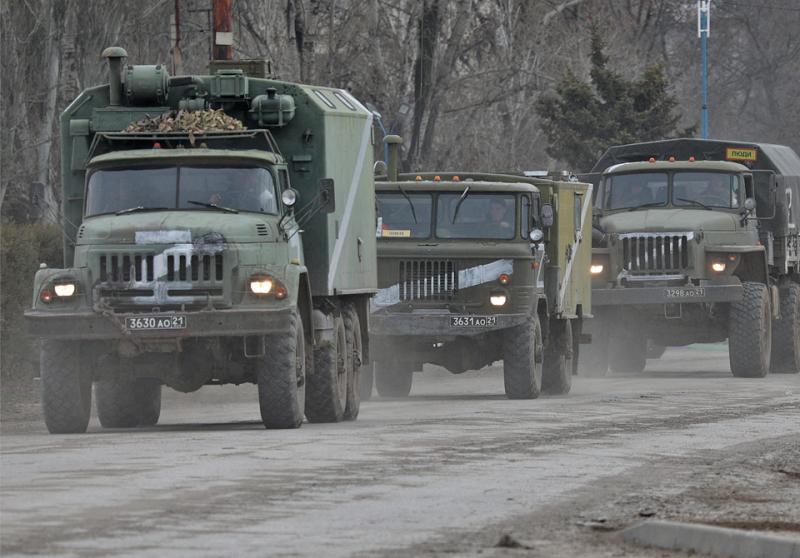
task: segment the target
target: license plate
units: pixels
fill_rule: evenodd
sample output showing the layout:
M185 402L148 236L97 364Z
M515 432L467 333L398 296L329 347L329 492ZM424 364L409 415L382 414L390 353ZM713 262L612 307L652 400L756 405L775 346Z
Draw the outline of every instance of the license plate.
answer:
M185 329L187 326L187 320L185 315L169 315L159 316L126 317L126 328L131 331L175 330L180 329Z
M666 288L664 292L666 298L670 299L675 298L685 298L689 299L694 298L701 298L705 296L705 289L702 287L690 288L692 287L686 288L681 287L677 288Z
M497 316L450 316L450 327L465 328L475 327L479 328L484 327L492 327L497 325Z

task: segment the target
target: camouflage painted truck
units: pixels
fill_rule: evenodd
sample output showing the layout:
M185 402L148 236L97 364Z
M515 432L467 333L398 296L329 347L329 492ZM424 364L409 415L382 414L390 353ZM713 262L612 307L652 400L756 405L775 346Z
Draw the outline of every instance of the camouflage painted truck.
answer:
M347 91L294 84L248 75L231 63L210 75L169 77L162 65L120 65L126 51L114 47L103 52L110 64L110 83L85 90L66 109L61 118L61 168L66 269L41 269L35 276L33 307L26 315L32 333L43 339L41 374L45 422L51 432L83 432L88 426L93 385L99 421L106 428L156 424L159 417L162 384L187 393L209 384L257 383L262 421L267 428L297 428L303 420L329 422L355 418L358 412L358 369L368 350L368 301L377 288L371 114ZM176 119L188 123L188 131L172 131Z
M586 373L604 374L609 364L613 370L636 373L645 367L648 348L728 341L731 370L736 377L761 377L770 372L797 373L800 369L800 180L800 158L789 147L765 144L689 139L680 139L611 147L593 168L599 187L596 199L594 242L592 265L594 320L591 326L593 342L583 369Z
M590 316L590 281L586 270L590 261L590 239L582 234L591 227L591 195L586 184L498 174L436 173L397 174L391 149L388 176L376 182L379 292L373 300L371 328L374 380L380 396L408 396L414 372L422 370L423 363L437 364L456 374L480 368L503 359L505 393L511 399L537 398L540 393L567 393L570 389L584 317ZM364 397L369 395L373 386L365 375ZM396 140L389 136L390 147L396 148Z

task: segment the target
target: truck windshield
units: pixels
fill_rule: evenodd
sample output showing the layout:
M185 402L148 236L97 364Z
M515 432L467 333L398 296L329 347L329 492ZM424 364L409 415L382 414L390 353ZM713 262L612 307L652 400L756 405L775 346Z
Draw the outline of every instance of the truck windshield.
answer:
M627 209L647 206L666 205L668 197L668 173L633 173L614 175L605 181L605 209Z
M378 236L384 238L428 238L431 233L432 207L432 196L428 194L410 193L406 195L402 193L377 193L377 209L379 221Z
M456 194L440 194L437 203L437 216L436 235L440 238L499 239L513 239L516 234L516 209L515 196L511 194L493 194L473 193L463 197L462 193Z
M673 177L673 205L678 206L696 205L708 207L729 208L739 208L740 188L738 176L730 173L712 172L676 172Z
M194 211L214 211L216 206L244 211L277 214L276 190L272 176L267 169L259 167L231 166L165 166L153 167L106 168L95 171L89 176L86 199L86 217L135 209L190 209ZM212 205L207 208L192 201Z

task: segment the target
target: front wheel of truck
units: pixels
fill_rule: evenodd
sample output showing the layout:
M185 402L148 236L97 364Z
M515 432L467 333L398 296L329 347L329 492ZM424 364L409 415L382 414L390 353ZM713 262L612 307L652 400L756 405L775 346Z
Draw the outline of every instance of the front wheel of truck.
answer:
M91 371L87 370L81 365L80 350L80 342L46 340L42 342L41 360L42 404L45 421L48 431L53 434L82 433L87 429L91 410L92 380Z
M376 388L378 393L381 397L406 397L409 395L413 381L413 371L411 365L403 362L394 362L392 363L379 361L374 363L374 371Z
M509 329L503 336L503 365L505 393L509 399L534 399L540 395L542 387L542 365L544 353L541 327L537 315L524 324Z
M345 323L341 315L333 316L333 332L332 339L319 344L314 351L314 370L307 380L305 411L306 416L310 422L319 423L339 422L343 419L347 401L348 377L351 364L347 348Z
M102 379L95 384L95 395L98 418L103 428L132 428L138 426L153 426L158 422L161 406L161 384L159 380L150 378L130 379L117 377L110 379Z
M765 377L769 370L772 341L772 325L769 290L766 285L752 282L743 282L744 297L739 301L731 304L729 315L729 356L731 371L735 377Z
M260 412L264 426L269 429L288 429L301 427L305 409L305 394L307 373L311 365L310 360L311 350L302 321L298 313L294 311L289 320L289 325L284 333L266 336L267 351L258 364L257 378Z
M542 375L542 393L549 395L560 395L567 394L571 388L575 349L573 341L573 335L572 320L552 320L550 327L550 338L545 348Z
M780 319L773 321L773 339L770 372L775 373L795 374L800 373L800 285L791 283L780 290Z

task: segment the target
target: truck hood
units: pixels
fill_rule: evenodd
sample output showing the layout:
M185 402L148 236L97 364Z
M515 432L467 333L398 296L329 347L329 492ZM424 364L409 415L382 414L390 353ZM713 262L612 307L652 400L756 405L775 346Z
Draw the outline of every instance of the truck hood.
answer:
M249 213L230 214L208 211L157 211L135 213L120 215L105 215L86 219L78 232L77 245L106 244L154 244L193 243L200 239L213 237L219 242L253 243L258 242L275 242L279 238L277 224L279 217Z
M740 228L738 215L714 210L692 209L648 209L639 211L621 212L605 216L600 219L600 227L607 233L642 232L708 231L727 232L734 232Z

